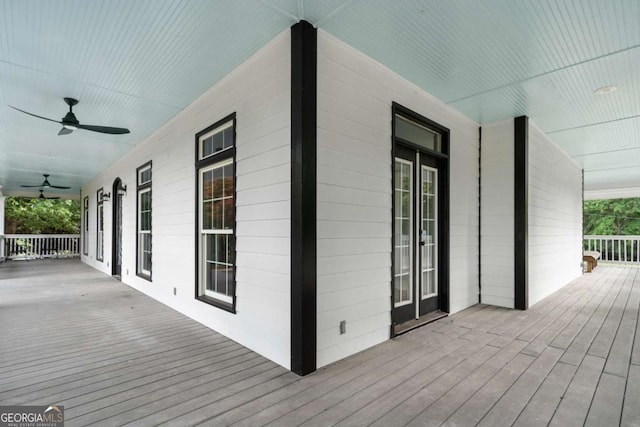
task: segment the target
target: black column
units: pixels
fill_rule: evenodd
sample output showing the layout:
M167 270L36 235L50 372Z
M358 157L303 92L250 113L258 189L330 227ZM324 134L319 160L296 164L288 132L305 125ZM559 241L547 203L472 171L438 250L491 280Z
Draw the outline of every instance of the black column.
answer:
M302 21L291 27L291 267L291 370L299 375L305 375L316 370L316 104L316 94L317 46L316 29L306 21Z
M522 116L514 119L514 249L515 309L528 310L528 117Z

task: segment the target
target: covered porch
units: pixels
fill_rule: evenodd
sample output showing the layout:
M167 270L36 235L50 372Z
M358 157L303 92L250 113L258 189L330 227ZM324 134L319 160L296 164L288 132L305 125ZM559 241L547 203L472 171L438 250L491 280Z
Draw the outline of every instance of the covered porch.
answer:
M524 312L480 304L357 354L302 378L164 305L75 259L0 263L0 332L4 338L0 356L0 405L54 403L64 405L67 425L198 425L383 425L584 425L632 425L640 422L640 337L636 336L640 295L640 268L602 265Z

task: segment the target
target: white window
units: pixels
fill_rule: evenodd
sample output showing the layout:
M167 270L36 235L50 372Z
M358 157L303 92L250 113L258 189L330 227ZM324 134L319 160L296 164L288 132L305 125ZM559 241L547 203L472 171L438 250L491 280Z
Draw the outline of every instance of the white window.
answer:
M137 275L150 280L151 278L152 254L152 195L151 182L152 176L151 161L137 169Z
M235 121L232 116L200 133L197 137L197 146L198 160L196 164L198 180L198 237L198 274L197 294L200 299L230 311L234 311L235 287L235 163L234 159L235 149Z
M103 196L103 190L102 188L97 191L97 229L96 252L96 259L99 261L103 261L104 255L104 212L103 205L104 201Z
M88 243L89 233L89 197L85 196L83 200L83 228L82 232L83 236L83 253L85 256L88 255L89 247Z

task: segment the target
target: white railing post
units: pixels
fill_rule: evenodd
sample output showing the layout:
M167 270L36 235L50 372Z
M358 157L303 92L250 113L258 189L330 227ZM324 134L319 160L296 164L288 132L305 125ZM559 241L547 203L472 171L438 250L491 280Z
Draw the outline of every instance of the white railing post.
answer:
M2 249L6 248L4 255L7 259L25 259L57 257L80 257L79 246L80 235L14 235L4 235L4 241L1 247Z
M640 264L640 236L636 235L625 236L623 235L584 235L583 246L588 250L600 252L600 261L607 262Z

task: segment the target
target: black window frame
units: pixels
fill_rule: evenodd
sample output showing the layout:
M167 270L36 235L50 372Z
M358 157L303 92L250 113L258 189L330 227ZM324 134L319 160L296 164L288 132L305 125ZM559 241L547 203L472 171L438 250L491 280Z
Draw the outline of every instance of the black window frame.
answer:
M148 281L152 281L152 271L153 265L151 259L150 264L149 273L144 272L141 267L142 263L142 259L140 251L140 196L142 192L149 192L151 203L150 209L151 221L149 225L149 233L151 237L151 255L153 252L153 224L153 207L152 200L153 202L152 182L153 178L152 165L152 161L148 161L148 162L136 168L136 275ZM149 181L143 182L140 181L142 171L147 169L149 169L151 174Z
M96 260L100 262L104 262L104 190L101 186L101 188L97 190L96 195L97 200L96 219ZM101 225L102 227L102 240L99 236Z
M237 230L237 161L236 157L237 131L236 113L234 112L197 133L195 137L195 255L195 299L231 313L236 314L237 276L237 238L236 234ZM234 199L233 210L233 222L232 235L234 240L233 251L233 274L231 303L205 295L201 291L201 254L200 248L201 236L200 225L201 197L200 180L201 170L230 159L233 167L233 195ZM232 121L234 145L211 155L201 158L201 137Z

